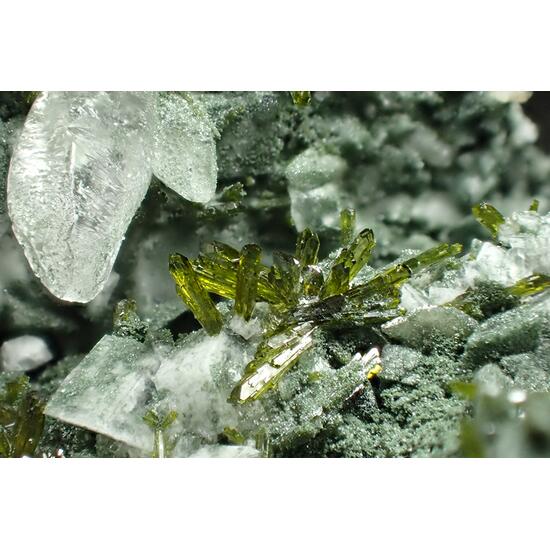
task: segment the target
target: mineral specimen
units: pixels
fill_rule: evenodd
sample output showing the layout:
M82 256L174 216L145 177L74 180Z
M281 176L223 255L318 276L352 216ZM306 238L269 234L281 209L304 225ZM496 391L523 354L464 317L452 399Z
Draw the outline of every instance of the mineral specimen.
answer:
M41 337L29 335L24 335L5 341L0 348L0 364L5 371L17 372L18 371L29 371L44 365L53 359L54 356L47 343Z
M51 293L65 301L88 302L100 292L108 278L128 225L146 193L151 176L151 149L150 127L153 110L150 95L128 92L90 93L85 92L45 92L33 104L11 160L7 187L9 212L13 223L13 231L21 244L32 268Z

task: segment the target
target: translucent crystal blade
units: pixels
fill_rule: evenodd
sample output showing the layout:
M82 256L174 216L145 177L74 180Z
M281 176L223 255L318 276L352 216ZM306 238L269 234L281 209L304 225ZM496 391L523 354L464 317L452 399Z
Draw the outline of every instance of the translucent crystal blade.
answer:
M217 178L216 145L214 139L215 129L208 116L197 99L188 94L184 96L178 93L159 93L157 105L157 122L155 136L155 153L153 161L153 172L163 183L188 200L203 203L208 202L215 194Z
M146 193L151 176L149 152L151 148L150 126L152 113L151 95L147 93L119 92L45 92L37 99L27 117L22 133L12 156L8 181L8 205L14 231L33 270L52 294L63 300L87 303L99 293L107 281L128 225Z
M201 284L194 271L191 262L185 257L179 254L174 254L170 256L169 265L170 272L176 283L177 292L201 324L210 335L218 334L221 330L222 324L221 316L207 292Z
M236 288L235 309L236 314L242 317L247 321L250 320L255 304L256 300L260 259L261 255L261 248L253 244L244 246L241 252L237 274Z

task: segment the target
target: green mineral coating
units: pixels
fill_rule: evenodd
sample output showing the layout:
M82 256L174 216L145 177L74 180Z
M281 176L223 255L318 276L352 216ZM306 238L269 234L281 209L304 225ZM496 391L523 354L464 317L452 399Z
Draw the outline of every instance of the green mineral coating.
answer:
M227 440L230 444L237 445L243 445L246 440L245 436L241 433L235 428L229 427L225 427L222 434L223 439Z
M356 213L355 209L351 208L345 208L340 213L340 220L341 242L342 246L346 246L350 244L353 239L355 231L356 219Z
M147 331L147 325L142 321L137 313L137 305L135 301L136 300L126 299L118 302L113 313L113 330L115 334L122 336L130 336L142 341Z
M498 234L498 230L500 226L505 220L501 213L493 206L487 203L483 202L472 207L472 213L478 222L489 230L493 238L496 239Z
M243 318L247 321L250 320L256 301L260 260L261 256L261 248L253 244L249 244L244 246L241 252L237 272L236 288L235 307L235 313Z
M511 295L519 297L528 296L539 293L550 287L550 277L543 274L533 274L517 282L512 286L508 290Z
M310 91L294 91L290 92L293 102L296 106L303 107L309 105L311 101L312 96Z
M319 238L317 234L313 232L308 227L298 234L297 236L295 256L303 270L307 266L317 264L320 244Z
M0 390L0 456L5 458L14 457L33 456L41 438L44 426L44 403L40 400L35 392L31 390L28 376L21 376L18 378L7 381Z
M534 198L530 205L529 210L529 211L534 212L538 212L539 206L539 200Z
M212 300L205 289L202 285L200 280L195 273L191 262L184 256L180 254L171 254L169 261L169 270L176 283L176 288L179 295L192 312L196 318L210 335L218 334L222 327L222 319Z
M480 320L491 317L493 315L511 309L519 304L518 298L505 287L497 283L490 281L477 281L475 288L470 288L450 302L444 305L457 308L474 318Z

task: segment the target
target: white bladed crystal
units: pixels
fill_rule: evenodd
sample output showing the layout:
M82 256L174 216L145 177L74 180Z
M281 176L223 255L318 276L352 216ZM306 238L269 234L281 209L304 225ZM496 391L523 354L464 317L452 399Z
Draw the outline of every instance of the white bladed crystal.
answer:
M192 98L190 94L183 96L177 93L159 93L157 97L157 119L155 137L155 153L153 161L153 172L163 183L188 200L203 203L207 202L213 198L216 189L217 175L216 147L214 138L216 131L213 125L198 99Z
M12 156L8 181L8 205L14 231L33 270L52 294L63 300L87 303L100 292L107 280L128 226L147 191L151 176L153 97L150 93L128 92L44 92L34 103Z

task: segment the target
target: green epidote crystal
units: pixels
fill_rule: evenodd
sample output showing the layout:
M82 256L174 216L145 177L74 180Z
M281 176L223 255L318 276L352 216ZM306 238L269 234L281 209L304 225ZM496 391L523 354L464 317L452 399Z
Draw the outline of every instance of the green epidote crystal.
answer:
M178 415L176 411L171 411L165 415L159 415L157 411L153 409L149 409L143 417L144 422L154 431L154 442L153 451L151 455L152 458L166 458L170 456L175 446L175 439L168 437L166 433L168 429L175 421Z
M137 305L135 301L130 299L125 299L117 303L113 315L113 330L115 335L122 336L130 336L142 341L147 330L147 325L142 321L137 313Z
M505 220L501 213L493 206L484 202L472 207L472 213L478 222L489 230L493 238L496 239L498 234L498 230L500 226Z
M300 275L301 273L300 264L296 258L288 254L278 251L273 254L274 264L268 274L268 282L277 290L279 297L279 302L284 303L286 307L291 307L295 305L299 299L300 287Z
M340 216L341 242L342 246L346 246L350 244L353 239L355 231L356 217L356 213L355 209L351 208L346 208L341 211Z
M520 297L527 296L539 293L550 287L550 277L543 274L534 274L518 281L507 290L514 296Z
M308 227L298 235L296 246L295 257L299 262L302 269L309 265L313 265L317 263L318 259L318 253L320 245L319 239L317 234L312 232Z
M318 296L320 292L324 282L323 274L320 268L316 266L312 265L307 265L302 271L302 292L305 296L309 297L313 297Z
M403 262L403 265L410 269L413 274L425 268L440 262L448 258L458 255L462 250L462 245L457 243L451 245L446 243L443 243Z
M244 377L234 389L231 394L231 401L241 404L257 399L278 382L280 378L284 375L313 344L313 335L317 328L313 323L306 323L285 330L270 337L259 347L255 357L246 367Z
M302 107L309 105L311 101L312 96L310 91L294 91L290 93L293 101L295 105Z
M247 321L250 320L256 302L261 248L253 244L249 244L244 246L241 252L237 272L235 306L235 313L243 318Z
M14 457L33 456L43 431L44 423L44 417L43 413L44 405L35 392L31 391L28 377L22 376L16 379L6 382L0 393L0 456L5 458Z
M194 271L191 263L186 257L179 254L171 254L169 261L169 270L176 283L177 292L201 324L210 335L218 334L222 327L222 319L212 300L203 286Z
M345 292L348 288L350 283L357 274L367 263L370 257L371 252L375 245L374 235L371 229L363 229L348 247L343 248L330 270L329 274L321 291L321 297L325 298Z
M539 200L534 198L530 205L529 210L529 211L534 212L538 212L539 206Z

